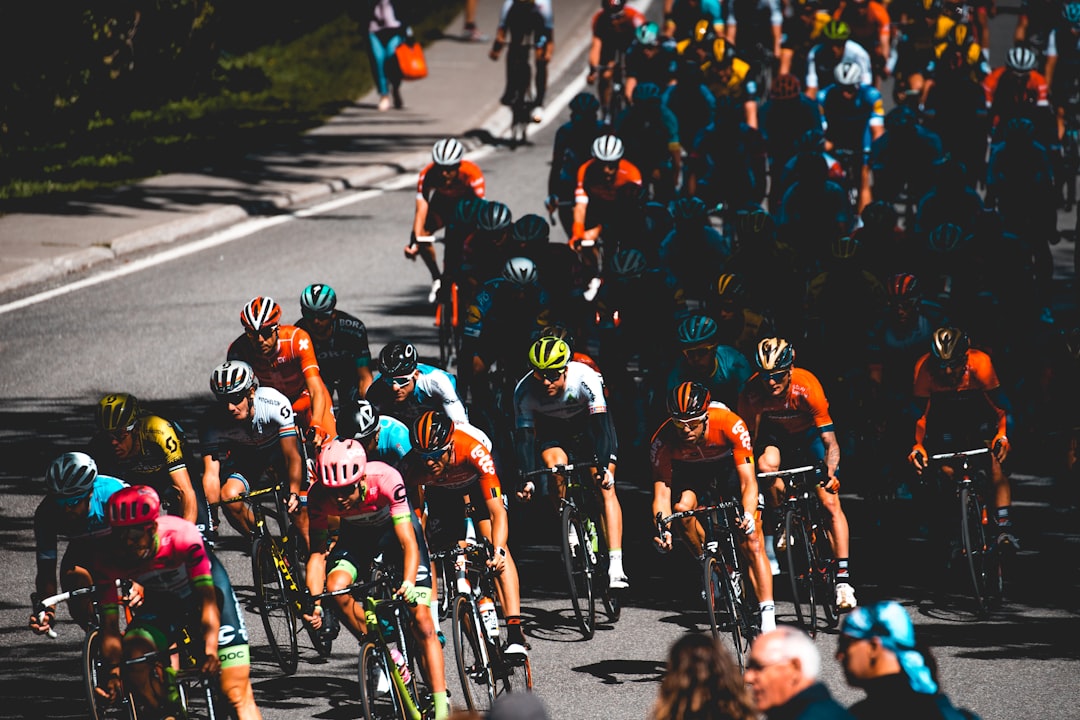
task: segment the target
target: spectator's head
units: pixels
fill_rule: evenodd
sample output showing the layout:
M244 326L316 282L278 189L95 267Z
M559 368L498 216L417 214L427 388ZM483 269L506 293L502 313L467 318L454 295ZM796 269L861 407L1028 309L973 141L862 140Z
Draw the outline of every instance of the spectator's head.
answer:
M681 717L723 717L738 720L750 720L756 716L749 694L731 655L711 637L695 633L683 635L671 646L664 675L650 717L656 720Z
M848 684L858 687L875 678L904 672L913 690L931 695L937 692L937 685L922 653L917 649L914 628L907 611L894 600L868 606L858 607L845 617L838 640L836 657L841 662Z
M536 694L529 692L517 692L513 693L505 693L496 698L488 715L488 720L549 720L550 717L541 699Z
M758 711L766 712L784 705L793 697L817 682L821 666L821 657L813 642L805 632L790 626L780 626L775 630L758 636L752 645L745 671L745 680L751 688Z

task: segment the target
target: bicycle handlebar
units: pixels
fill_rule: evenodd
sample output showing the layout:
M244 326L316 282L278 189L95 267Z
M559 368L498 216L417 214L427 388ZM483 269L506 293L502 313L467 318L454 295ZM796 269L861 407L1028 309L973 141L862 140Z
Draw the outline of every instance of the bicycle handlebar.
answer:
M244 501L270 493L275 493L283 489L280 483L270 487L245 492L230 498L222 499L214 503L209 503L210 507L215 507Z
M788 477L804 473L815 470L818 466L814 465L807 465L794 468L775 471L757 473L757 477L760 479L783 477Z
M586 468L592 468L594 469L598 467L598 463L594 462L577 462L579 463L556 464L556 465L522 473L523 478L535 477L547 474L565 474L573 472L575 469Z
M954 452L935 454L930 456L930 460L938 461L972 456L989 453L991 449L984 447L976 449Z
M667 532L668 527L672 521L684 518L698 515L720 510L741 509L741 503L736 501L725 501L725 502L699 507L693 510L681 511L673 513L667 516L663 516L662 513L657 513L656 518L657 527L661 534Z
M34 611L37 615L40 623L44 623L46 611L72 598L93 594L106 586L95 584L56 594L43 599L35 603ZM121 590L121 596L128 596L134 582L128 579L116 579L115 586ZM57 633L51 629L46 633L53 640L58 637Z

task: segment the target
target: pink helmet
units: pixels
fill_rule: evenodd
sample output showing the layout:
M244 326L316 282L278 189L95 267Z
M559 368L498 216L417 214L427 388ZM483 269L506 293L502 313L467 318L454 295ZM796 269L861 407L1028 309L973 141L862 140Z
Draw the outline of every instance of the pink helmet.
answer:
M111 528L138 526L154 522L159 518L161 506L159 496L153 488L145 485L137 485L120 489L111 495L107 503L106 510L107 521Z
M341 488L359 483L364 476L366 467L366 454L361 443L351 438L345 440L335 439L323 448L319 455L317 464L320 479L323 485L329 488Z

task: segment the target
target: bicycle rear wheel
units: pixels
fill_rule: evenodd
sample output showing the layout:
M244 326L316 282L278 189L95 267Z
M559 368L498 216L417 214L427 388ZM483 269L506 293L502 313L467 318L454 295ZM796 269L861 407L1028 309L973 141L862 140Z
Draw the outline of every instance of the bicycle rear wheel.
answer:
M836 587L837 583L835 555L831 539L831 533L822 521L812 528L814 573L815 581L820 591L818 599L824 611L825 617L830 628L836 626L839 621L840 613L836 597Z
M285 580L274 559L273 539L261 538L255 541L252 550L252 569L254 586L264 629L274 657L284 673L290 675L296 672L299 656L297 642L297 620L293 606L289 599Z
M784 528L787 543L786 550L787 569L792 593L792 600L799 625L813 637L816 633L817 628L816 601L816 593L814 577L814 558L811 545L802 517L795 510L789 510L785 513Z
M358 676L361 707L365 720L389 720L403 717L398 691L391 678L391 669L386 657L375 643L367 642L362 645L358 657Z
M1000 564L996 560L997 553L988 546L983 520L984 507L976 492L967 487L962 487L960 491L962 545L970 578L978 614L983 617L988 615L992 600L992 590L994 585L1000 586L1001 578Z
M453 640L458 672L465 700L469 709L484 713L489 711L497 692L496 682L481 621L471 599L460 594L455 600L453 606Z
M585 639L591 639L595 633L596 600L593 585L593 564L588 543L588 538L580 516L572 504L567 504L562 507L561 520L561 528L562 554L567 575L570 595L579 627Z

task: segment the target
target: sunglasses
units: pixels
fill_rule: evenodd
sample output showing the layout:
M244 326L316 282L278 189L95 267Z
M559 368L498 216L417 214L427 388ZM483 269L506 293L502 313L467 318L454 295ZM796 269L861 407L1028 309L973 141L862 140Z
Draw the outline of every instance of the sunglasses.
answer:
M263 339L270 339L278 330L278 325L273 325L271 326L263 326L257 331L249 329L244 332L250 337L259 337Z
M441 458L446 453L447 449L445 447L428 451L418 451L421 457L426 460L436 460Z
M114 531L121 540L131 541L140 539L156 528L156 523L147 523L142 525L137 526L116 528Z
M246 391L223 395L219 400L224 404L238 406L243 403L248 396L248 392Z
M359 488L361 492L361 496L365 495L363 481L362 483L330 489L330 494L337 498L343 498L351 496L356 489Z
M675 423L687 429L694 430L704 423L705 417L701 416L693 419L685 419L673 418Z
M554 370L534 370L533 375L540 381L546 384L550 384L556 382L565 372L565 367L564 369Z
M65 497L56 497L55 501L58 506L63 509L68 509L76 507L76 506L89 498L89 494L82 494L80 495Z
M688 358L702 358L711 356L716 353L717 346L713 345L705 346L684 349L683 352L684 356Z
M394 388L399 389L406 386L414 379L412 375L405 376L395 377L387 376L384 378L386 382Z
M780 383L790 374L790 370L783 370L779 371L771 372L764 374L767 381L775 383Z

